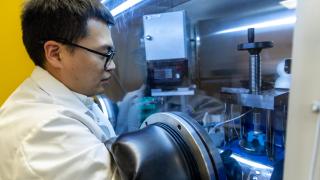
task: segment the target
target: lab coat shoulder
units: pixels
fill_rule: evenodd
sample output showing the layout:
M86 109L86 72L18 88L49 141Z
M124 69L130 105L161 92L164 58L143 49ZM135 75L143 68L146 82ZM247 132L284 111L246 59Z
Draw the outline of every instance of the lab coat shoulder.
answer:
M31 173L36 176L46 179L60 179L64 180L71 179L111 179L114 173L114 169L111 157L108 151L100 141L82 124L78 121L67 116L53 115L53 116L42 122L37 129L33 130L29 135L24 138L18 150L18 161L15 167L18 175L20 175L22 180L25 174L20 171L28 170L27 174ZM20 169L19 165L23 166Z

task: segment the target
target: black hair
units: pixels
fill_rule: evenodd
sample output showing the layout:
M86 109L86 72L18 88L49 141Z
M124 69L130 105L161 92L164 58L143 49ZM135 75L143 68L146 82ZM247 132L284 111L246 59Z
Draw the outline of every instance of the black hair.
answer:
M43 40L52 40L57 38L61 38L71 42L76 42L80 39L86 37L87 33L87 23L89 19L95 19L103 21L109 26L114 24L114 19L109 10L98 0L28 0L25 4L21 15L23 42L25 47L30 57L35 64L43 68L45 60L43 45Z

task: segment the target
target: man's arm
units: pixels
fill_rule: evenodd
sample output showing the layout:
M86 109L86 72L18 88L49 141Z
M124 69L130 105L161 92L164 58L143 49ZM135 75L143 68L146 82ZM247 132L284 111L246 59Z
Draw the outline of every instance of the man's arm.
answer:
M25 173L33 173L41 179L49 179L70 180L75 179L80 180L99 179L113 179L115 174L115 167L111 155L102 142L93 135L87 127L77 120L66 117L54 117L42 124L41 127L35 128L24 140L18 152L21 160L21 166L18 167L17 171L21 168L25 170L26 166L29 170ZM24 174L18 173L22 176Z

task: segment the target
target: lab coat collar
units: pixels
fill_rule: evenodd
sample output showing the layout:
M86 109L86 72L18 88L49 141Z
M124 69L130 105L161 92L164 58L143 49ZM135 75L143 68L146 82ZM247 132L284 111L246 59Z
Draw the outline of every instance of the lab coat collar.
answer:
M94 99L91 97L89 97L85 95L77 93L73 91L72 91L84 105L90 109L91 109L92 106L94 102Z
M88 109L84 103L75 94L62 83L52 76L49 72L38 66L36 66L31 75L31 79L37 83L41 89L47 93L47 94L53 98L54 103L65 106L66 107L78 107L76 108L84 113L89 110Z

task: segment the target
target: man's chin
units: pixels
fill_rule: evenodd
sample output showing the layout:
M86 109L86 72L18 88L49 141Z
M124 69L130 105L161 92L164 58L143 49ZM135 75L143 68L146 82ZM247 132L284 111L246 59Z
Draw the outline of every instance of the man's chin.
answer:
M105 93L105 89L109 87L109 83L103 83L99 84L99 86L95 88L95 90L93 92L94 95L103 94Z
M95 92L96 95L105 93L105 87L108 87L106 86L101 86L98 88L97 89Z

